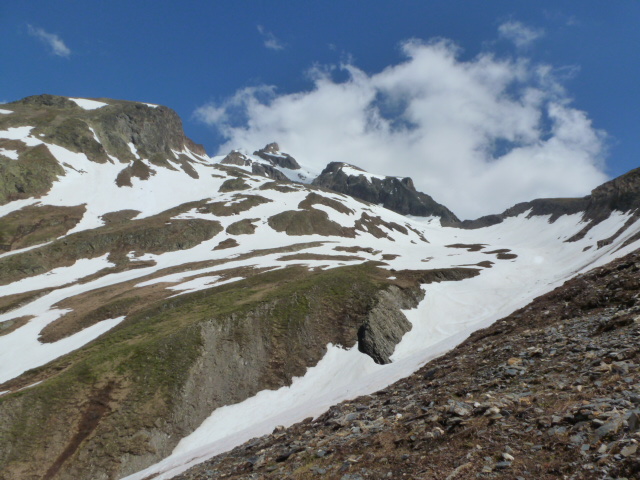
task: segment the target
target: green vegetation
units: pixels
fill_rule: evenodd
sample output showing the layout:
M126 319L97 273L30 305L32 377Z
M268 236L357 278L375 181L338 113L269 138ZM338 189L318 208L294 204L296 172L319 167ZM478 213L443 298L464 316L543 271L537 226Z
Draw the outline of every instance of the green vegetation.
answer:
M119 172L116 178L116 184L120 187L129 186L127 187L132 187L131 180L133 176L142 180L146 180L155 172L146 165L145 163L138 159L136 159L128 166Z
M6 160L0 157L0 205L16 200L42 195L48 192L59 175L65 175L64 171L45 145L39 145L27 149L21 153L18 160Z
M353 214L354 212L343 204L337 201L314 192L310 192L307 196L298 206L298 208L303 209L307 209L311 208L315 204L321 204L329 207L341 213L348 214Z
M226 228L226 232L232 235L254 234L256 227L253 223L260 219L244 219L237 222L232 223Z
M69 442L93 398L108 385L114 385L101 400L110 410L95 426L95 432L77 446L78 450L91 449L93 458L100 458L95 468L114 468L99 463L117 460L130 450L132 439L144 431L159 429L170 435L185 427L173 423L185 399L183 389L195 362L202 354L202 326L208 322L224 324L233 338L233 326L243 318L252 321L249 338L239 330L235 341L250 343L266 336L274 358L283 358L294 365L271 374L271 379L297 372L320 358L327 342L354 344L360 317L371 308L376 292L387 285L386 275L370 263L324 271L311 271L301 267L292 267L260 274L235 283L163 300L132 315L108 333L86 346L3 385L0 389L17 388L43 381L31 388L0 397L0 407L5 414L0 422L0 461L9 470L28 464L33 468L45 468L56 460ZM40 458L43 463L39 467L34 465L33 458ZM123 307L112 303L107 309ZM287 377L278 381L287 383Z
M0 218L0 250L14 250L23 248L53 240L65 234L74 227L82 218L86 209L84 205L72 207L66 207L46 205L42 206L28 206Z

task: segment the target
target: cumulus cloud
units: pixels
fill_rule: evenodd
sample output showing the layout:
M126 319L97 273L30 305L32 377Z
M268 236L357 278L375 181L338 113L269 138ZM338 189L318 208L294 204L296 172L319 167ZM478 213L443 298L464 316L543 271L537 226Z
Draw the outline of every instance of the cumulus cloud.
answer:
M498 31L501 37L511 41L519 48L524 48L529 46L538 39L542 37L544 34L543 30L536 29L529 27L518 21L507 21L499 26Z
M263 38L264 42L264 46L268 49L275 50L280 50L284 49L284 44L271 32L266 30L262 25L258 25L257 28L258 31Z
M273 86L244 88L225 101L202 106L195 112L198 118L216 127L227 140L220 148L220 155L237 148L250 152L272 141L303 163L320 171L329 161L347 162L378 174L412 177L418 189L429 194L465 219L499 212L518 202L549 196L582 196L607 179L603 172L604 134L594 128L586 113L574 108L563 87L554 77L552 68L522 59L501 59L486 53L467 61L460 60L457 47L448 41L424 42L413 40L403 44L404 61L373 74L366 73L350 63L339 66L343 82L335 79L335 68L316 68L312 70L313 87L307 91L279 94Z
M47 32L41 28L33 27L32 25L28 25L28 32L30 35L39 39L51 49L51 53L57 56L68 57L71 55L71 51L64 42L58 35Z

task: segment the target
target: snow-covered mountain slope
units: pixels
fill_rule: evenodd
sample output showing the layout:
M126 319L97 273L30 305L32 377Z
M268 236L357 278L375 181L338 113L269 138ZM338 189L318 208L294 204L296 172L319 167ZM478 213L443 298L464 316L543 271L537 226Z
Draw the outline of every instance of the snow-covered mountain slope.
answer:
M41 96L2 106L0 124L0 304L0 478L148 478L168 478L193 462L237 445L250 437L319 413L336 402L386 386L463 340L473 330L485 326L580 272L636 249L640 230L634 201L610 202L611 198L639 198L635 182L622 178L615 188L604 186L583 209L545 213L533 208L504 216L491 225L472 229L442 227L441 216L409 217L338 192L307 184L274 179L274 170L300 182L315 177L273 144L249 157L235 153L221 163L185 137L176 114L165 107L102 99L94 100Z

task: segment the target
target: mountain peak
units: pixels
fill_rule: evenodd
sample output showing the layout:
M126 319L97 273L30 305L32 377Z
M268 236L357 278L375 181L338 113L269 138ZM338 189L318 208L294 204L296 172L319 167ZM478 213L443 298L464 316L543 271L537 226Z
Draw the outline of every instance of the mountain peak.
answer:
M440 217L441 223L446 226L458 225L459 221L455 214L426 194L416 191L412 179L408 177L402 178L372 174L356 166L342 162L331 162L313 182L314 185L326 188L364 200L379 205L401 214L427 217L432 216Z

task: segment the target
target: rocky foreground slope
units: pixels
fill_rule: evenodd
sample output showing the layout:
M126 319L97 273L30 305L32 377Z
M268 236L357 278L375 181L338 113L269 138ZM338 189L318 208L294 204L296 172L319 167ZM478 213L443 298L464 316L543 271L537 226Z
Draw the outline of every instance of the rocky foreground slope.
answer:
M476 332L461 345L402 380L378 392L341 403L317 418L310 418L287 429L277 428L271 435L254 439L224 455L217 456L178 476L176 480L235 479L333 479L350 480L398 478L429 479L509 478L526 479L611 479L640 478L640 252L636 252L576 278L485 329Z

